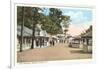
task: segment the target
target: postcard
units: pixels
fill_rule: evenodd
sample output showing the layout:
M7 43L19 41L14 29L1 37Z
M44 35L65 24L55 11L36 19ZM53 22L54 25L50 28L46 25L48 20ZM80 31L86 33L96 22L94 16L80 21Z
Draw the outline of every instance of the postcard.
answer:
M13 57L12 64L14 65L19 64L34 64L39 62L42 64L41 62L46 62L44 63L51 61L75 60L92 59L93 51L93 8L91 7L70 6L64 5L65 6L51 5L33 4L22 4L14 3L13 7L12 8L12 30L10 31L13 31L12 39L12 51L11 53Z

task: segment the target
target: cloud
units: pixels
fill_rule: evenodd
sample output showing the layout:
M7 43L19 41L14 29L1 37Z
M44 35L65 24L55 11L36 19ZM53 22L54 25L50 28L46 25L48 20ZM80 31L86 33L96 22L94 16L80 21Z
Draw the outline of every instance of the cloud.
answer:
M91 15L92 17L91 11L87 11L79 10L75 11L77 10L70 10L66 11L65 13L65 10L63 14L65 15L69 15L71 17L72 23L78 24L79 23L84 23L92 20L92 19Z

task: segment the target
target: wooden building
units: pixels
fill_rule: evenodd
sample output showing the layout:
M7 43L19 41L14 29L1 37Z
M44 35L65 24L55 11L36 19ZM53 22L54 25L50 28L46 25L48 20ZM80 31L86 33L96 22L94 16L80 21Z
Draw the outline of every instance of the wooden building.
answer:
M46 46L48 46L48 42L49 38L47 35L46 31L42 30L38 29L40 28L36 28L35 31L35 35L34 48L48 47ZM32 30L24 26L23 31L23 43L22 45L23 47L22 46L23 50L28 49L30 49L32 44ZM17 48L18 52L20 48L21 36L21 27L19 24L17 27ZM38 31L36 30L40 30L41 31Z

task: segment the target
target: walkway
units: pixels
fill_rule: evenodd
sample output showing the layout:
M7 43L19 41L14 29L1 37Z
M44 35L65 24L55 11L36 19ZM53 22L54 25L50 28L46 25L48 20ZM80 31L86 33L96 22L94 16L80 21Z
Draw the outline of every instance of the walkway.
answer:
M66 45L68 44L64 44L58 43L60 44L56 44L55 46L43 48L39 48L26 50L22 52L17 52L17 58L18 62L28 62L41 61L56 60L62 60L77 59L83 59L92 58L92 54L87 53L83 53L81 49L77 48L70 48Z

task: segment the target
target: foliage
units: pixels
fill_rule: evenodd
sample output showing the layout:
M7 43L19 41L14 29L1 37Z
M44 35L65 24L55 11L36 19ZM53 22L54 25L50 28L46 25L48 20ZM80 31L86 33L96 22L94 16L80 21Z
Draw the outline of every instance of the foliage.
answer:
M31 7L24 7L24 25L29 28L31 28L32 21L31 20L32 15L31 14ZM22 7L18 6L17 9L17 24L20 25L21 25L22 21L22 15L23 17L22 12Z
M67 23L65 22L70 20L70 18L71 17L62 15L62 11L60 9L54 8L49 8L48 12L50 13L47 15L46 15L42 12L46 10L44 8L32 7L24 7L25 8L24 13L25 18L24 16L25 20L24 18L24 26L28 27L28 28L32 29L33 25L34 23L34 25L38 24L42 24L42 29L45 30L50 34L55 34L62 33L62 29L60 24L63 20L64 22L65 25L64 26L68 27L68 24L65 24ZM18 6L17 9L17 24L20 25L21 25L22 21L22 7L20 6ZM41 12L42 13L39 12L40 10Z
M44 19L46 19L42 26L42 29L48 31L46 32L52 35L55 34L62 32L61 28L59 28L52 20L51 21L49 16L45 16L47 17Z

